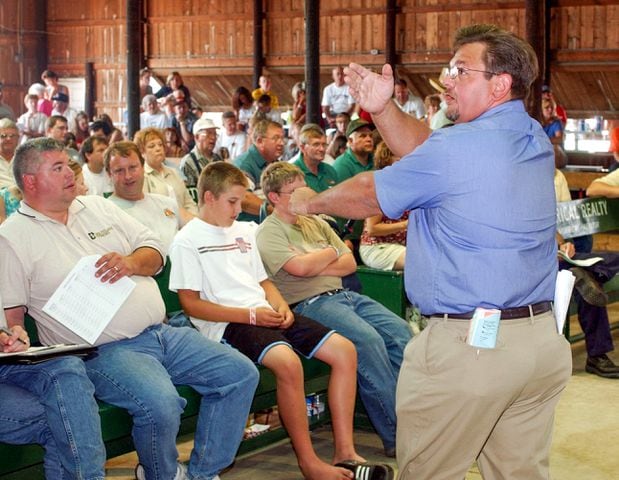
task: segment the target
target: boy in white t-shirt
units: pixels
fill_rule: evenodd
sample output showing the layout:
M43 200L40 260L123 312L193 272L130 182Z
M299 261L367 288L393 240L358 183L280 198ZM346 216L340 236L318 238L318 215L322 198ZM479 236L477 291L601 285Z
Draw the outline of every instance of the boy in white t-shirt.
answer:
M247 187L247 178L236 166L223 162L214 162L204 168L198 181L199 217L190 221L175 237L169 252L171 263L170 289L178 292L183 309L197 328L208 338L230 344L254 361L270 369L276 377L279 413L291 439L301 471L306 478L323 479L344 479L358 477L360 467L369 470L371 479L374 473L388 473L388 466L361 464L365 460L356 453L353 441L352 423L356 385L356 353L352 343L340 335L312 320L294 315L264 270L255 241L255 223L236 222ZM328 397L335 439L334 465L330 465L319 458L313 448L309 434L302 366L294 350L309 358L315 357L332 366Z

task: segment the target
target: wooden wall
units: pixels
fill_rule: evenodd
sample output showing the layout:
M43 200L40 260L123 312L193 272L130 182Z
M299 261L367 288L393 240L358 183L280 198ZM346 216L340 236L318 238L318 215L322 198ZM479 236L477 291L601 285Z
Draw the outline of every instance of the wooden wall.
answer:
M208 108L220 110L229 107L229 93L240 84L252 88L253 2L248 0L144 0L144 50L147 64L162 79L173 69L181 72L197 100ZM552 84L555 94L571 113L601 113L609 117L619 113L619 0L552 0L550 34ZM125 72L125 0L47 0L47 66L65 76L84 76L86 62L94 62L96 110L105 111L120 120L126 97ZM460 26L480 22L496 23L524 37L524 0L400 0L398 4L396 41L398 73L407 79L416 93L424 96L432 91L427 79L438 76L439 69L449 61L454 32ZM385 0L322 0L321 4L320 37L321 85L329 83L331 66L346 64L352 60L377 67L384 62L385 40ZM291 103L290 87L304 76L304 35L303 0L265 0L264 46L266 71L272 73L275 89L284 104ZM0 44L0 76L15 93L38 77L34 60L38 36L34 34L37 0L3 0L0 4ZM23 62L14 62L18 25L17 4L24 4L21 41L26 53Z
M17 115L25 109L23 100L29 85L40 80L40 71L37 62L37 51L44 42L44 36L40 32L43 27L39 23L37 17L32 14L36 9L38 2L34 0L1 0L0 5L0 81L5 85L3 90L4 96L3 101L11 106ZM27 35L22 32L29 32Z

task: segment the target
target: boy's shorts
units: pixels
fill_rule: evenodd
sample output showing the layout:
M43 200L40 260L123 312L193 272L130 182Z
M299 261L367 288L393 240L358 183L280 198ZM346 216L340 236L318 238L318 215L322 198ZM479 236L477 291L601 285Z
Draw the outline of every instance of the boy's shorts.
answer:
M289 328L284 330L275 328L270 328L245 324L231 323L227 325L223 335L222 342L227 343L238 350L256 363L261 364L264 357L269 349L279 344L287 345L307 358L312 358L315 353L330 336L336 332L311 319L295 314L295 321Z

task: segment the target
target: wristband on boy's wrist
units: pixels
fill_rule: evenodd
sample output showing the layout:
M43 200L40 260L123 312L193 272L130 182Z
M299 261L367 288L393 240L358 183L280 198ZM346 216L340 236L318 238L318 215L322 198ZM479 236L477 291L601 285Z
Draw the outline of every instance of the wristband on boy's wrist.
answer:
M255 326L257 322L257 318L256 309L255 307L250 307L249 310L249 325Z

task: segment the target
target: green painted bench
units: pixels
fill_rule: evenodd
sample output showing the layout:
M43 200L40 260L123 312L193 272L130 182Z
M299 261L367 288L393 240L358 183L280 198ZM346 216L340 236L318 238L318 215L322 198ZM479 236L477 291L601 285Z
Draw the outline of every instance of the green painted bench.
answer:
M375 269L365 266L357 266L357 274L362 286L362 293L377 301L402 318L406 318L407 300L404 283L404 276L402 271L386 271Z
M43 462L43 449L38 445L17 446L0 443L0 479L7 480L44 479ZM103 437L106 447L107 458L111 458L134 450L131 434L132 420L127 411L99 401ZM305 377L305 394L326 392L331 368L319 360L307 360L302 358ZM264 410L276 404L276 386L273 374L260 366L260 379L251 408L251 412ZM180 386L177 391L188 401L183 413L179 435L194 433L199 409L200 397L194 390L186 386ZM242 441L238 454L247 452L266 446L288 436L282 427L253 438ZM181 308L177 294L168 290L168 283L170 266L169 261L163 271L155 277L164 299L168 315L178 312ZM31 319L27 323L33 344L37 337L34 323ZM312 419L311 428L330 420L327 413L318 419Z

